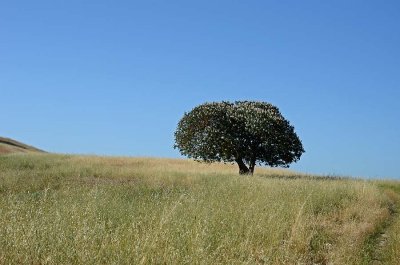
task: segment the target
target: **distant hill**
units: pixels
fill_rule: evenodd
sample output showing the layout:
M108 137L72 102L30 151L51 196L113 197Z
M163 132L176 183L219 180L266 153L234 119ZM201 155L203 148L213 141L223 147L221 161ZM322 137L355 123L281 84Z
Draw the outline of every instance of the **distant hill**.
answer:
M0 154L19 153L23 153L42 152L46 152L44 151L39 149L25 144L9 138L0 137Z

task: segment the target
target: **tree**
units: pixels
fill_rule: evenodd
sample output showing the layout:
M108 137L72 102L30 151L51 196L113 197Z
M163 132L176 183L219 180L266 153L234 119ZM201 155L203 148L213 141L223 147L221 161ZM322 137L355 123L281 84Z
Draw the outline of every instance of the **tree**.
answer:
M253 101L242 101L230 102L225 101L201 104L185 114L178 124L175 134L175 144L174 148L178 148L182 154L198 161L211 162L236 162L239 167L239 174L253 174L256 163L263 164L273 167L279 166L288 167L290 163L298 161L304 150L301 141L288 121L282 116L277 107L269 103Z

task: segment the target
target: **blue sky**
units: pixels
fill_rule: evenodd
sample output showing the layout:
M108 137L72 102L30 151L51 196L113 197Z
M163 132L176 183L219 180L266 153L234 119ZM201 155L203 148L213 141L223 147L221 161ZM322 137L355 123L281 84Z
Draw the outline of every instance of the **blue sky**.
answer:
M75 1L4 1L0 3L0 106L1 120L0 135L16 139L52 152L136 156L179 157L179 153L172 148L174 142L173 133L184 112L205 101L238 100L258 100L274 103L294 126L304 145L306 152L292 168L304 172L325 174L399 178L400 92L400 3L396 1L155 1Z

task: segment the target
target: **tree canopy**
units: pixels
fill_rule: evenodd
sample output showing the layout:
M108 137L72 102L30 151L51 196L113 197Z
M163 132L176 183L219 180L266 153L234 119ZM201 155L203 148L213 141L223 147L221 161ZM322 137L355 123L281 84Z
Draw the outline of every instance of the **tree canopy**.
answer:
M240 174L253 174L256 163L263 165L288 167L290 163L298 161L304 150L302 144L293 127L282 115L277 107L267 102L249 101L240 101L230 102L229 101L205 103L194 108L189 112L184 114L183 118L179 121L175 135L175 148L179 149L181 154L199 161L212 162L237 162Z

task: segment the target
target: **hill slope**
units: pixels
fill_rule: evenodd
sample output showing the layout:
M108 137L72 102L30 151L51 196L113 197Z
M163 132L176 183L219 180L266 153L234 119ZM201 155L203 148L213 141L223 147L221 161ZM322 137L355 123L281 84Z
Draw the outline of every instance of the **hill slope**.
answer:
M44 152L44 151L34 147L25 144L9 138L0 137L0 154L19 153L23 153L40 152Z
M254 176L239 176L235 165L197 163L191 160L58 155L51 154L37 155L24 155L0 156L0 264L45 264L220 264L398 264L400 244L400 226L393 225L393 230L386 229L391 223L396 224L399 199L392 189L400 186L398 182L392 183L352 179L321 178L316 176L300 177L284 170L258 168Z

